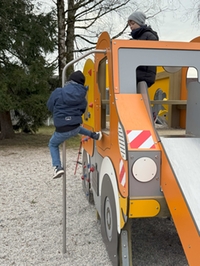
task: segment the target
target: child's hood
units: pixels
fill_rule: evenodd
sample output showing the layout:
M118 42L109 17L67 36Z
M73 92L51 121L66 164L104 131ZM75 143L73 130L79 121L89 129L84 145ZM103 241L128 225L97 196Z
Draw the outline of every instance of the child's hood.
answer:
M85 99L88 88L88 87L85 86L81 84L74 82L68 82L63 88L61 91L63 99L64 102L68 104L68 103L73 104L83 103L81 102Z

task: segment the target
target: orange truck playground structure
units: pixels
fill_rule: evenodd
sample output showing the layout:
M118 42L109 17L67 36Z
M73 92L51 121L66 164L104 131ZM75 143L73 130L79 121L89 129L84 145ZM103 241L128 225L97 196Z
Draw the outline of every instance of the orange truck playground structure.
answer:
M93 131L102 131L103 136L100 141L83 138L82 143L82 183L84 192L89 202L94 202L97 213L101 223L101 232L112 264L121 266L132 265L131 233L131 220L135 218L156 217L172 217L185 253L190 266L200 266L200 165L199 160L200 156L200 84L198 78L188 82L186 75L188 67L195 67L200 74L200 37L190 42L138 41L111 39L105 31L99 38L96 48L90 53L94 53L94 61L88 58L83 70L89 90L87 96L88 106L83 118L83 127ZM136 69L139 65L156 66L158 70L156 83L148 89L145 82L136 83ZM153 117L152 109L156 110L156 118L160 118L161 123L157 126ZM157 90L161 91L162 98L155 98Z

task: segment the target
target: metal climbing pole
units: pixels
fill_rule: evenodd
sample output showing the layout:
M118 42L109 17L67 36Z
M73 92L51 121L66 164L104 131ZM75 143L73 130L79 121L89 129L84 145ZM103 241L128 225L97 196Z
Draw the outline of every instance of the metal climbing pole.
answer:
M63 142L62 151L62 156L64 172L63 179L63 254L66 253L66 144L67 143ZM87 53L83 55L78 58L73 60L64 66L62 73L62 86L63 88L66 81L66 71L69 66L72 65L77 62L91 54L98 53L106 53L106 50L92 50Z

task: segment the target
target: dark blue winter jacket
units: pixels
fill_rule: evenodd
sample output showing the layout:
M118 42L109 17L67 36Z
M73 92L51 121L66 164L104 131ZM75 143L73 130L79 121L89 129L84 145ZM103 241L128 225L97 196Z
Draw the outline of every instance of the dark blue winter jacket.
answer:
M139 66L136 71L137 75L137 83L141 81L146 81L148 87L149 87L154 84L156 76L156 66ZM152 29L150 26L145 25L138 28L136 29L131 32L131 37L132 35L133 40L152 40L156 41L159 40L158 33L153 30Z
M82 124L82 116L85 111L87 104L87 103L86 99L85 99L88 88L80 84L73 81L68 81L63 88L56 88L51 94L47 102L47 106L49 111L53 113L54 126L57 128L67 126L79 125Z

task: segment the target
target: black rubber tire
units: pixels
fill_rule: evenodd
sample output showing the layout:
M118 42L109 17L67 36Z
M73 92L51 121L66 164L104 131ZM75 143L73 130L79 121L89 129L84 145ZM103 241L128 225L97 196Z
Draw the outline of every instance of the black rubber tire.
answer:
M83 149L82 158L82 187L87 199L89 203L93 204L94 203L93 194L91 190L90 173L90 159L88 160L87 152L84 150Z
M113 265L119 265L118 246L118 240L119 238L117 230L117 220L116 207L113 189L112 184L108 175L105 175L103 179L101 195L101 231L104 242L108 253Z

